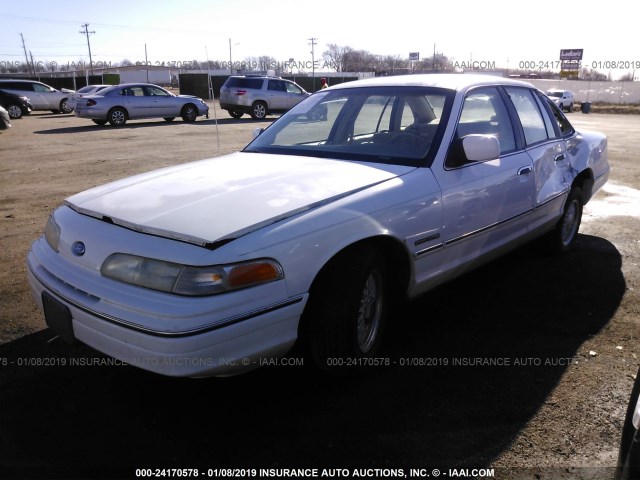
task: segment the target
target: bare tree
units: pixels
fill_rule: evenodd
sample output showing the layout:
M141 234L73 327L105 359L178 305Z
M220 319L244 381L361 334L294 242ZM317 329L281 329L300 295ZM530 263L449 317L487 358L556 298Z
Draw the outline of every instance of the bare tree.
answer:
M327 44L328 49L322 54L325 62L333 66L337 72L344 72L349 70L347 64L350 54L355 50L349 46L340 46L336 44Z

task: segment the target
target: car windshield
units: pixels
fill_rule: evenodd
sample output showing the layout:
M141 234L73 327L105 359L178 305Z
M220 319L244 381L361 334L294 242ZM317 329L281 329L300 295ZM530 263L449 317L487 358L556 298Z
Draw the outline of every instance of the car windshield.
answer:
M547 92L547 94L548 96L553 97L562 98L562 92L554 91L551 91Z
M444 130L453 99L453 91L444 89L413 87L381 87L377 88L348 88L318 92L299 104L273 124L245 148L245 152L252 152L300 155L416 166L423 165L436 151Z

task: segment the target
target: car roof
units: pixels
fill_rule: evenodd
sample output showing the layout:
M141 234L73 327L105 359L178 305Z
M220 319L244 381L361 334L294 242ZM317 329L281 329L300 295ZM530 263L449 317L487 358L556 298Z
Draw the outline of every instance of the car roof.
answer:
M509 86L521 86L531 88L536 88L529 83L520 80L516 80L497 76L476 74L416 74L414 75L404 75L370 78L339 84L328 88L333 89L360 87L383 87L418 86L444 88L459 91L463 91L476 86L504 85Z
M0 79L0 82L12 82L31 83L38 83L42 84L42 82L33 80L25 79Z

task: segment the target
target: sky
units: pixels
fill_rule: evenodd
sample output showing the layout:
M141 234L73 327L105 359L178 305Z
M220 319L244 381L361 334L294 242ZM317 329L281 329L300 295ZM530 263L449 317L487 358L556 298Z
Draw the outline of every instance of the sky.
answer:
M180 1L138 0L95 2L72 0L0 0L0 62L25 62L21 35L35 62L56 62L60 64L89 60L86 35L79 33L88 22L93 62L145 61L145 44L150 64L211 60L228 62L230 58L235 62L249 57L272 56L280 63L292 59L303 64L311 62L311 38L315 39L315 60L320 59L330 43L366 50L375 54L408 57L410 52L419 52L421 58L432 56L434 49L459 63L482 62L500 68L515 69L526 65L545 66L558 61L560 49L584 49L583 65L617 76L640 69L636 14L621 0L600 2L538 0L534 2L451 0L436 1L400 0L381 2L354 0L324 0L313 2L285 0L184 0Z

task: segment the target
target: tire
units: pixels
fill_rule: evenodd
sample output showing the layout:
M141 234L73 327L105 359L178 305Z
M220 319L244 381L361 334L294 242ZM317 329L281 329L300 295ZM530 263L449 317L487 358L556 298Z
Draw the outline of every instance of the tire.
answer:
M572 187L564 206L563 214L554 228L547 237L551 251L558 253L564 253L569 251L574 247L581 221L583 209L582 190L578 187Z
M261 101L257 101L252 105L251 116L254 119L259 120L263 120L267 115L267 106L265 102Z
M64 98L60 103L60 113L65 114L71 113L73 110L72 108L68 107L67 102L68 99Z
M164 117L164 120L167 122L171 122L176 118L174 117Z
M126 110L120 107L116 107L111 109L108 113L107 118L108 122L113 126L123 126L127 121L127 115Z
M236 110L228 110L229 115L234 118L237 119L241 118L242 117L244 113L242 111Z
M568 107L568 108L567 112L570 113L573 111L573 103L570 103Z
M106 120L102 120L92 119L93 122L98 125L103 126L108 122Z
M351 249L333 260L322 270L312 289L302 320L301 338L305 352L315 366L321 370L333 373L355 373L368 364L358 361L375 357L379 351L391 297L387 266L383 256L378 251L368 248L360 250Z
M6 106L6 109L11 119L20 119L22 116L22 111L19 105L14 104L10 104Z
M184 122L195 122L198 115L198 111L196 107L192 104L188 104L183 107L181 112L181 116Z

